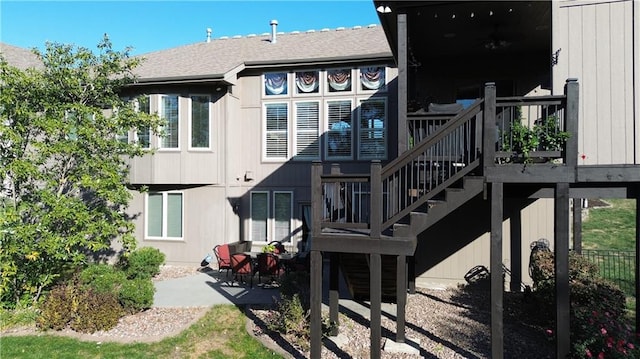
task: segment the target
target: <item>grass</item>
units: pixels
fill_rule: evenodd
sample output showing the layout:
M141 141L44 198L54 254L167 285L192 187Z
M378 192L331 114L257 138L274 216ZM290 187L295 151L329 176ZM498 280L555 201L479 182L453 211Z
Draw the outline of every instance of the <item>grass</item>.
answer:
M586 221L582 225L583 249L603 249L616 250L635 251L635 219L636 213L635 206L635 200L623 199L613 199L605 201L611 205L610 207L598 207L589 209L589 215Z
M602 207L590 208L588 219L582 223L582 243L584 249L603 250L636 251L635 237L636 205L635 200L627 199L608 199L605 201L611 205L608 207ZM628 314L630 318L634 318L637 308L635 294L634 290L626 290ZM635 272L632 265L630 271L623 273L618 272L616 275L622 278L607 278L615 281L620 280L635 284ZM601 272L616 273L616 271L609 268L601 268Z
M104 343L80 341L75 339L53 335L13 336L5 336L1 337L0 358L40 358L44 357L61 358L125 358L129 359L144 358L251 358L281 358L280 355L265 348L262 344L247 333L245 327L246 317L242 310L232 305L219 305L213 307L205 316L189 328L178 335L155 343L143 343L125 344L109 342Z

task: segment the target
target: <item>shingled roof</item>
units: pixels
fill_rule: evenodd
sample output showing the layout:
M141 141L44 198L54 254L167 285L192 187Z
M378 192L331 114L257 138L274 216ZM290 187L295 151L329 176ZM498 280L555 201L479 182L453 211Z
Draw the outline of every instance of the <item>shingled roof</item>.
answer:
M228 38L213 39L209 42L198 43L141 55L145 60L136 70L140 83L150 82L215 81L234 78L238 72L250 67L266 67L284 65L298 65L346 62L356 60L366 60L375 61L392 59L392 54L382 27L371 25L366 27L342 28L330 30L284 33L277 34L275 43L271 41L271 35L267 34Z
M40 60L31 50L23 48L0 42L0 53L3 58L11 65L18 68L23 70L29 68L33 68L42 69L44 66Z

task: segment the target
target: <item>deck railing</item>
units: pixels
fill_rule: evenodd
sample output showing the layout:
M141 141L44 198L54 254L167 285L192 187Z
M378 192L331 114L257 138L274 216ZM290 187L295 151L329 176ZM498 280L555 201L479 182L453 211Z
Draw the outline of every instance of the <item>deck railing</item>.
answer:
M377 236L404 218L468 174L482 176L488 167L505 166L521 160L528 162L535 158L553 162L555 166L575 166L577 159L577 107L577 82L568 81L566 95L556 96L495 98L495 85L489 83L485 90L485 98L478 100L460 113L448 117L424 115L413 115L406 119L411 138L410 143L411 148L382 168L379 161L372 161L370 174L342 174L338 165L333 165L330 174L323 174L321 162L314 163L312 176L313 224L313 231L316 236L325 228L368 230L373 237ZM540 144L554 144L552 148L547 146L546 151L540 151L541 147L529 148L526 154L515 152L523 150L516 145L524 133L540 136L530 141Z

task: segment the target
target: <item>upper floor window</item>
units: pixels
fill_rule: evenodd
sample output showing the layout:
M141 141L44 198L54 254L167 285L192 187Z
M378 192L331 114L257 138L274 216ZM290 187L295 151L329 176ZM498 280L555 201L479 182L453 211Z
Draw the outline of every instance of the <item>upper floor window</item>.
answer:
M203 95L193 95L191 98L190 138L190 147L192 148L201 149L210 148L210 100L209 96Z
M179 97L176 95L163 95L160 99L160 109L161 116L165 119L166 123L164 129L164 135L161 140L161 148L168 148L179 149L179 127L180 123L179 118Z
M336 159L350 159L352 156L352 144L353 140L352 135L352 130L353 126L352 119L352 100L327 101L327 125L328 129L327 136L327 158Z
M351 68L346 68L344 69L335 69L327 70L327 76L328 92L349 92L352 90L351 77Z
M279 95L288 95L288 89L287 72L282 72L280 73L270 73L264 74L264 94L268 96Z
M148 127L144 127L138 129L135 133L134 139L141 147L146 148L150 148L150 130ZM138 96L135 101L136 110L142 113L149 114L151 113L150 108L150 96Z
M360 90L367 91L386 91L386 78L385 67L379 66L381 67L366 67L360 68Z
M288 157L288 103L269 103L265 105L266 120L265 123L265 132L266 140L264 144L265 148L264 154L267 159L287 159Z
M295 135L295 154L298 159L318 159L320 156L319 131L319 108L320 106L318 101L295 102L295 127L294 131Z
M364 159L386 159L387 122L386 107L386 100L383 98L370 98L372 99L361 100L359 108L359 158Z
M320 82L319 79L319 71L306 71L302 72L296 72L295 76L296 90L296 94L315 94L319 93Z

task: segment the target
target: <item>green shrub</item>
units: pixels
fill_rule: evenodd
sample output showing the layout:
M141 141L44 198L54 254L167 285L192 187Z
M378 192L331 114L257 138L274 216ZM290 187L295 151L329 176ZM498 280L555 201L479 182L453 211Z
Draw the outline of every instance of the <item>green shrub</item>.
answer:
M570 332L572 351L572 358L597 357L618 358L637 357L638 353L635 349L637 344L629 327L625 325L625 308L626 300L624 292L614 284L598 276L598 266L577 254L571 252L569 256L570 306L571 325ZM555 297L554 256L552 252L541 251L532 254L531 273L535 290L532 294L536 304L533 308L543 324L553 325L555 318L556 308Z
M136 278L124 282L119 293L119 300L123 307L127 313L135 313L150 308L153 304L153 300L155 289L152 280L149 278Z
M282 298L293 298L293 296L297 294L304 310L309 310L310 306L310 277L309 273L302 271L294 271L284 275L281 279L280 292Z
M70 327L76 331L84 333L91 333L101 330L109 330L116 326L123 313L123 309L119 302L116 294L112 293L99 293L91 288L84 288L78 293L77 302L77 307L73 318L70 323Z
M126 256L121 258L121 264L129 279L140 278L151 278L160 273L160 266L165 262L165 255L156 248L148 247L142 247L130 253Z
M51 290L41 306L39 315L36 320L37 327L41 329L48 329L61 330L65 328L73 318L77 301L77 297L78 287L72 282L68 284L61 284L56 286Z
M291 297L283 297L277 304L277 309L267 320L267 328L282 334L294 345L305 351L309 349L310 337L310 319L309 321L310 311L303 309L299 294L295 294Z
M79 275L81 283L90 287L99 293L113 293L117 295L123 282L126 282L126 274L114 266L105 264L95 264L87 267Z

